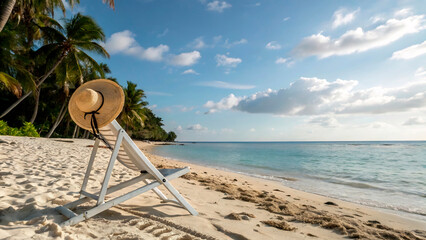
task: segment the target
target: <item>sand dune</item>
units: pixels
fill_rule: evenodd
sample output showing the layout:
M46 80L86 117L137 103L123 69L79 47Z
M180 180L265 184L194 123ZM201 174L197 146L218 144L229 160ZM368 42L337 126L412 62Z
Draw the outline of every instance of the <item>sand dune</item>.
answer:
M92 148L93 141L77 139L70 140L0 136L4 142L0 144L0 239L172 239L343 239L349 237L369 239L426 239L426 226L425 222L395 215L362 206L299 191L288 188L278 183L163 158L146 153L148 157L159 167L179 167L190 164L193 172L171 182L201 214L196 217L189 215L187 211L170 203L162 204L155 194L151 192L138 196L77 225L61 228L58 224L66 219L53 208L79 198L78 194ZM110 153L108 149L100 148L89 183L88 191L95 192L100 188ZM117 163L113 171L111 184L130 179L138 174ZM139 148L149 151L152 145L138 141ZM92 202L77 209L77 212L86 210Z

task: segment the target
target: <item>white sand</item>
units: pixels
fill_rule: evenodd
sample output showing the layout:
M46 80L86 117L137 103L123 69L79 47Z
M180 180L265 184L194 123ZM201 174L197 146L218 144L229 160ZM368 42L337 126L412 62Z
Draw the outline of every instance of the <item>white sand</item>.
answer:
M190 165L194 174L188 179L175 179L172 183L201 215L192 216L185 210L171 203L163 204L152 191L138 196L77 225L61 228L57 224L67 219L56 212L53 208L77 199L92 148L86 146L93 144L93 140L66 139L72 143L53 139L0 136L5 143L0 143L0 239L149 239L312 239L343 239L347 236L330 225L309 223L314 217L303 223L301 211L311 214L328 215L334 222L339 222L339 218L347 220L341 222L349 233L351 223L361 236L371 238L377 234L377 238L386 238L406 236L410 239L425 239L426 223L418 220L409 219L362 206L299 191L288 188L278 183L181 162L169 160L147 153L148 157L157 165L170 166L179 166ZM99 149L87 190L92 193L99 190L110 153L109 149ZM288 202L288 206L294 206L298 213L291 215L264 210L266 201L253 195L263 191L277 200L284 199ZM137 176L137 173L130 170L117 163L114 169L110 185ZM268 220L286 222L296 230L286 231L269 226L261 222ZM232 196L245 195L254 197L248 201L223 199ZM226 218L229 213L242 213L243 220L234 220ZM151 145L139 142L139 146L146 150ZM224 186L229 193L214 191ZM328 201L332 201L339 206L324 205ZM370 222L373 226L365 226L370 219L381 223ZM247 217L252 213L256 218ZM77 210L85 209L88 205Z

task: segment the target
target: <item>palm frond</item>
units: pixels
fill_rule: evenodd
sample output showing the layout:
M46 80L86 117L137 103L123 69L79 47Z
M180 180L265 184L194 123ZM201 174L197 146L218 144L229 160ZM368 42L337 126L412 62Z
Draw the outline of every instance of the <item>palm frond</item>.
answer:
M16 78L19 79L19 82L23 88L24 89L27 91L33 91L36 89L36 85L34 77L34 75L24 67L19 65L15 65L14 67L16 72Z
M68 38L81 41L104 41L105 37L102 29L96 22L93 18L78 13L66 22L65 28L67 33Z
M144 125L144 122L146 118L146 116L142 114L135 110L131 110L132 115L137 119L140 124L141 127L144 127L145 123Z
M114 0L103 0L103 3L107 3L109 6L110 7L115 10L115 4Z
M110 57L109 53L105 50L105 48L98 43L97 42L89 41L91 42L83 41L73 41L72 43L82 50L85 50L93 52L103 57L107 57L108 58Z
M60 30L64 29L63 28L61 24L56 20L42 13L38 13L33 20L33 21L37 26L46 27L54 27Z
M76 72L78 75L81 81L81 85L83 80L84 81L83 77L83 73L78 56L77 57L77 52L74 51L70 56L73 60L73 64L76 70Z
M3 83L0 85L0 89L2 86L6 89L13 93L18 98L22 96L22 87L18 80L17 80L8 74L3 72L0 72L0 83Z
M62 42L66 41L67 37L59 30L52 27L41 27L40 25L40 30L45 41L49 43L55 43Z
M92 69L91 70L96 72L100 75L104 75L103 68L98 64L96 60L95 60L83 51L79 51L77 52L76 53L77 58L78 57L80 61L84 62L86 66L84 67L88 68Z

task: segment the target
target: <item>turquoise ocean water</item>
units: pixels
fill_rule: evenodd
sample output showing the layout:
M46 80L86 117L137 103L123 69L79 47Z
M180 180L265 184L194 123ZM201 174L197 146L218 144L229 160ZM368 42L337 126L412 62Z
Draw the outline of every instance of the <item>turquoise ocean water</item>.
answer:
M415 214L424 220L426 216L426 142L242 142L228 142L224 143L186 143L182 145L159 146L154 149L154 153L158 155L203 165L224 169L259 177L280 181L285 185L297 189L375 207L385 208Z

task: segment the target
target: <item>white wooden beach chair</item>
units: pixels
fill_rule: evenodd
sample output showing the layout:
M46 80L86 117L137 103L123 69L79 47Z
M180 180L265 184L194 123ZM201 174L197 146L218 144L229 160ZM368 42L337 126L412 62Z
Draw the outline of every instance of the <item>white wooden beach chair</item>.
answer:
M110 148L112 152L102 185L100 191L96 193L90 193L86 191L86 187L101 139L96 139L94 145L84 179L82 185L79 199L75 201L56 208L55 209L70 219L61 224L61 226L72 225L89 218L125 201L130 199L150 190L154 191L157 196L165 202L171 201L176 203L187 210L193 215L197 215L197 212L170 183L170 180L177 178L189 172L189 167L174 169L157 169L148 159L136 145L122 127L115 120L99 130L102 137L106 145ZM108 185L114 165L117 160L129 169L137 171L142 174L130 180L129 180L108 188ZM105 201L105 196L129 186L142 183L145 185L118 197ZM71 210L84 203L91 201L95 199L96 205L92 208L80 214L76 214ZM175 199L169 199L156 187L163 185L173 195Z

